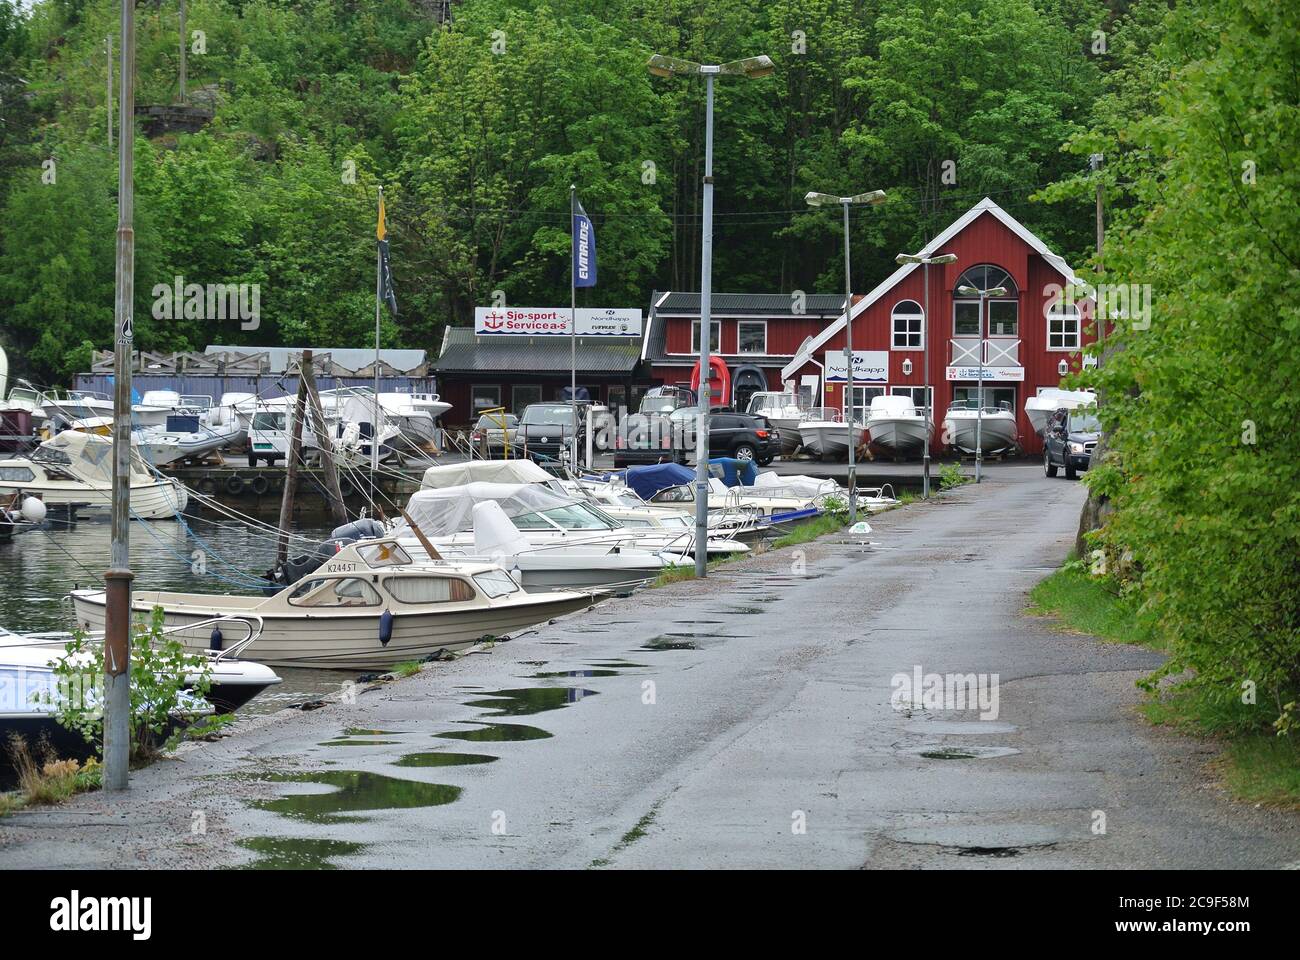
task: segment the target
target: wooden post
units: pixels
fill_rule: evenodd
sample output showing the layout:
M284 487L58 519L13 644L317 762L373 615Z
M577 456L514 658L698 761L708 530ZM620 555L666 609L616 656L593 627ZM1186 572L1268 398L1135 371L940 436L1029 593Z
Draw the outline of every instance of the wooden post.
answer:
M312 430L317 442L332 521L337 526L347 523L347 515L341 492L336 462L333 453L332 444L315 382L311 351L307 350L303 355L301 367L301 380L306 392L312 424Z
M301 374L311 361L311 351L305 349L300 366L300 382L294 406L292 439L289 447L279 523L279 537L277 555L279 562L283 563L287 559L289 530L292 521L295 490L297 484L298 464L301 458L302 442L302 427L305 415L306 378Z

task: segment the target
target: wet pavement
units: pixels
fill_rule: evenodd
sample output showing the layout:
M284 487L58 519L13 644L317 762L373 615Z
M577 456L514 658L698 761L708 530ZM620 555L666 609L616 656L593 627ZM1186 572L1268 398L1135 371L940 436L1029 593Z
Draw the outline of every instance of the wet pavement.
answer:
M1158 654L1066 633L1023 613L1027 589L1061 563L1072 541L1084 489L1026 466L991 471L987 483L873 518L870 539L846 534L723 567L708 579L639 592L396 682L360 686L350 703L242 718L232 735L134 773L128 795L86 795L60 807L0 819L0 867L544 867L608 869L642 867L1235 867L1300 865L1300 817L1233 803L1213 781L1213 746L1150 728L1137 716L1135 680L1161 663ZM946 686L974 700L936 697Z

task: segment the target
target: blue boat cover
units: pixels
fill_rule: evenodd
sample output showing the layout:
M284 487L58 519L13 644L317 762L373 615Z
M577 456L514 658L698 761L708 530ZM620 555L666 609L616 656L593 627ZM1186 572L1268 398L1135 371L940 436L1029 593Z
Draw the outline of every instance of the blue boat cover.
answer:
M694 478L694 471L687 467L676 463L657 464L628 467L624 482L641 497L646 500L664 489L690 483Z
M753 486L758 473L757 466L752 460L746 461L733 458L714 458L709 460L710 466L719 466L722 471L722 480L728 487L745 486Z

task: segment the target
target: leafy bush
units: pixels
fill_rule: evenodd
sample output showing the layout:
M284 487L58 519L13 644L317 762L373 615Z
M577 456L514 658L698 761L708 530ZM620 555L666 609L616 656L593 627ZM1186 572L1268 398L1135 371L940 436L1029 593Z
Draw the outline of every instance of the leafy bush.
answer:
M130 736L132 757L147 756L155 752L161 743L178 735L176 719L202 705L199 699L209 690L212 672L205 657L187 654L180 639L163 635L163 609L154 607L149 623L135 623L130 654ZM89 743L103 744L104 647L102 641L91 641L79 630L65 648L68 654L54 670L59 693L53 697L58 723L81 734Z
M944 464L939 471L940 490L949 490L967 483L968 479L963 472L961 464Z

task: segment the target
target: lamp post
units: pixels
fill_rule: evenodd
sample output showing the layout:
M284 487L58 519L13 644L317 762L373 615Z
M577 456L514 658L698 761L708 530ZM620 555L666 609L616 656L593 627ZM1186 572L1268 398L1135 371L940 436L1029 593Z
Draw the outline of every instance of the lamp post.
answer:
M982 479L982 419L984 388L985 320L987 298L1006 296L1007 290L1003 286L987 289L978 289L963 285L955 291L964 296L979 296L979 315L978 380L977 405L975 482L980 483Z
M709 375L712 245L713 182L712 169L713 147L713 78L719 75L737 75L755 79L770 75L776 70L773 61L764 55L721 64L707 65L655 54L647 61L647 68L652 75L663 77L703 75L706 81L706 120L705 165L703 180L702 254L701 260L699 361L700 370L696 448L696 491L695 572L697 577L707 576L708 506L708 421L710 405Z
M933 421L929 362L930 322L929 299L930 283L928 274L930 265L951 263L957 260L956 255L946 254L930 257L917 255L899 254L895 260L900 264L915 263L923 265L924 279L923 361L924 371L924 398L925 413L929 426L923 452L923 498L928 499L930 495L930 456L931 436L934 426Z
M852 315L849 209L851 205L880 205L887 199L884 191L877 190L846 197L813 192L806 193L805 200L810 206L841 205L843 212L845 287L846 345L845 349L847 372L846 379L848 452L849 523L856 523L856 449L853 414L854 372L852 337Z

